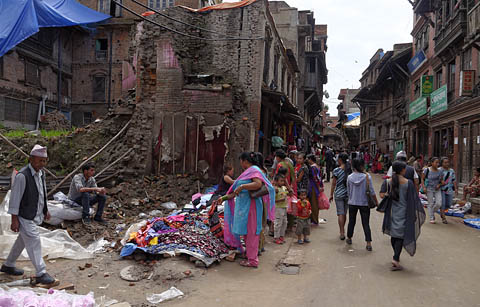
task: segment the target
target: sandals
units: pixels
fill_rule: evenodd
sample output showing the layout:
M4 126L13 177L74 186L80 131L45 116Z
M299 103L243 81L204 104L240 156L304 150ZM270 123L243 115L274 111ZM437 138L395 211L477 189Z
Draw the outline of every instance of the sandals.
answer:
M448 224L448 223L447 219L443 219L442 222L444 224Z
M347 244L351 245L352 243L352 239L351 238L347 238L346 241Z
M255 265L251 264L248 260L244 260L239 263L239 264L244 267L258 268L258 265Z
M346 239L345 235L340 235L339 239L340 237L340 241L341 239L342 241Z
M373 249L371 245L367 245L366 248L367 251L371 252Z
M304 241L303 240L299 240L298 239L297 244L303 245L304 243Z
M308 239L304 239L304 241L303 239L304 243L308 243L312 242Z

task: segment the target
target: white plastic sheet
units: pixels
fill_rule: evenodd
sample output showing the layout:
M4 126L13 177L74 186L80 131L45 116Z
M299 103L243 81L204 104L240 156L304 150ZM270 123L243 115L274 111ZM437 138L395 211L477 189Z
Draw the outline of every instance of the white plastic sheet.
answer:
M42 245L42 256L49 259L62 258L77 260L93 258L93 253L82 247L79 243L72 239L66 230L57 230L51 231L40 226L39 229ZM11 216L7 213L10 196L10 191L8 191L0 207L0 259L6 259L10 250L18 235L10 230L11 220ZM19 259L20 260L29 260L28 256L25 249Z
M11 307L22 306L44 306L67 307L95 307L95 300L92 292L86 295L82 295L70 294L64 291L50 290L45 293L37 293L32 290L16 289L17 288L3 290L5 289L0 288L0 306L7 306Z
M147 295L147 298L146 298L149 303L156 304L169 300L179 297L183 297L184 293L178 289L172 286L169 290L165 291L160 294L153 294Z

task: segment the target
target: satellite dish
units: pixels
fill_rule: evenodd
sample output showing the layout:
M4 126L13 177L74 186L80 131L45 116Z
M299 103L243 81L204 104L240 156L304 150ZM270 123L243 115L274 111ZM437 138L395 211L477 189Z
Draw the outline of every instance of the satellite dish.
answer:
M327 91L323 91L325 92L323 93L326 98L329 99L329 97L330 97L328 92Z

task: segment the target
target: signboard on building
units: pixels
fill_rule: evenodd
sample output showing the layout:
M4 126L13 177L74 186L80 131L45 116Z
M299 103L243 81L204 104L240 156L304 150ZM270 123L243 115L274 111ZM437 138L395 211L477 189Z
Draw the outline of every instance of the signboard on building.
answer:
M446 110L447 110L448 106L447 91L447 85L445 85L434 91L431 95L431 106L430 115L433 116Z
M420 51L416 53L414 57L409 61L408 66L410 73L411 74L412 74L416 71L424 64L426 60L426 56L423 50L420 50Z
M460 78L460 96L472 96L473 92L475 76L475 71L473 70L463 70L465 71L461 71Z
M429 97L430 95L433 91L433 87L434 77L431 75L425 75L421 77L421 96L424 97Z
M427 113L427 100L425 97L421 97L416 100L410 103L409 108L409 121L412 121L422 116Z

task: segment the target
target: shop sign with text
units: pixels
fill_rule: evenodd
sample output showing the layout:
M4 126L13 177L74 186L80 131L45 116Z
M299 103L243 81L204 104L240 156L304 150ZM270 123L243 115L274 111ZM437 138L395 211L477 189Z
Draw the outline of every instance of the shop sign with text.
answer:
M447 91L447 85L445 85L434 91L431 95L431 106L430 115L432 116L447 110L448 106Z
M422 116L427 113L427 100L425 97L421 97L416 100L410 103L409 108L409 121L415 120L416 119Z

